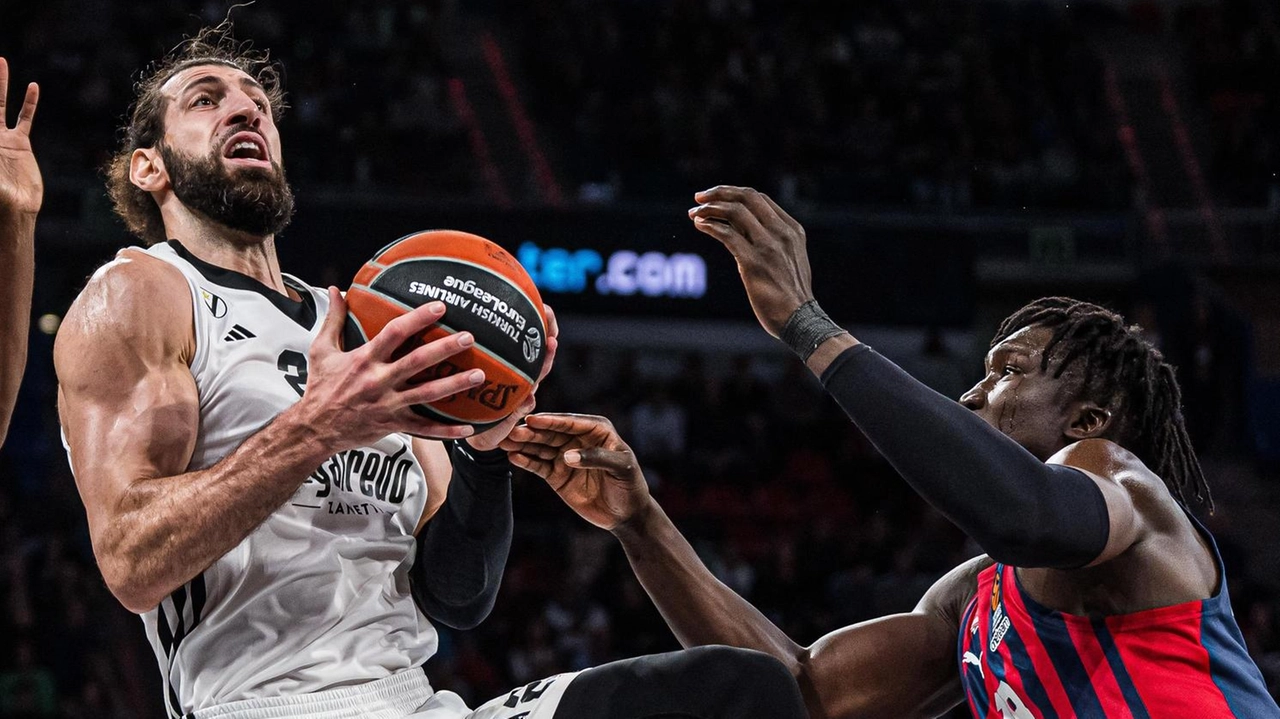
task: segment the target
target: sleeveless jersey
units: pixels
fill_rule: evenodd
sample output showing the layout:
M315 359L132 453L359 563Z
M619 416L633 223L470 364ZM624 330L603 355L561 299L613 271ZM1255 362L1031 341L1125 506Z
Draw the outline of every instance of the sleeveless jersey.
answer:
M1275 719L1280 713L1246 647L1232 612L1220 557L1211 536L1201 530L1209 540L1219 570L1221 589L1208 599L1120 615L1090 617L1065 614L1040 605L1022 590L1013 567L997 564L979 573L977 593L962 617L958 652L962 681L971 713L978 719L1153 719L1192 717L1199 719Z
M167 708L174 717L233 701L299 695L378 680L419 667L437 650L437 633L411 599L408 574L416 553L414 531L425 506L427 488L408 436L396 433L370 446L338 453L321 466L296 490L295 494L227 554L142 617L161 668ZM190 285L197 347L190 368L199 392L200 426L188 472L212 466L300 398L306 383L308 350L328 310L328 295L286 274L283 280L303 298L297 303L242 274L201 262L173 240L145 251L179 269Z

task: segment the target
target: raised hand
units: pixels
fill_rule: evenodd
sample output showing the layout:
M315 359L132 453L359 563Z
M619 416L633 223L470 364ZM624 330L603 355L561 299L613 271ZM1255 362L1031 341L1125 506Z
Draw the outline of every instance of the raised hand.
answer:
M512 415L497 425L466 440L475 449L484 451L497 448L508 435L536 406L536 391L541 382L551 371L558 346L558 324L553 310L549 305L543 304L544 311L547 321L547 347L543 365L533 390Z
M566 504L586 520L601 528L612 531L628 522L651 505L647 484L632 451L621 439L610 421L604 417L573 414L534 414L525 418L525 424L514 428L500 446L507 451L513 465L527 470L543 478Z
M35 83L29 83L14 127L8 127L6 108L9 74L7 61L0 56L0 216L11 214L35 216L42 204L43 188L42 178L30 142L30 132L38 101L39 89Z
M733 254L754 312L765 330L777 338L783 326L800 305L813 298L805 232L802 226L766 195L750 188L719 186L694 194L698 205L688 211L696 229L720 241Z

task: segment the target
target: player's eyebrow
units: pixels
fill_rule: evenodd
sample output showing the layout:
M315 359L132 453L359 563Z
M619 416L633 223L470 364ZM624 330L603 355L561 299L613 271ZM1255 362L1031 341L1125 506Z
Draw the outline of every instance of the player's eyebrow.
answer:
M210 74L204 75L189 82L185 85L179 93L179 96L186 94L197 88L207 86L225 86L225 80L217 75ZM255 89L265 93L265 89L258 81L251 77L245 76L240 78L240 85L246 89Z

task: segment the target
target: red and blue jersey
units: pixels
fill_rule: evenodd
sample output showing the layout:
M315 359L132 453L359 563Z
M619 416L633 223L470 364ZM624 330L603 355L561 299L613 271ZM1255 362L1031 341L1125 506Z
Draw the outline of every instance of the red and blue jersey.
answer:
M1022 590L1013 567L997 564L979 573L977 595L964 612L958 652L963 685L972 715L978 719L1151 719L1194 717L1198 719L1280 719L1280 708L1267 692L1264 680L1249 655L1230 606L1224 575L1219 591L1208 599L1120 615L1091 617L1066 614L1038 604ZM1222 563L1213 549L1220 572Z

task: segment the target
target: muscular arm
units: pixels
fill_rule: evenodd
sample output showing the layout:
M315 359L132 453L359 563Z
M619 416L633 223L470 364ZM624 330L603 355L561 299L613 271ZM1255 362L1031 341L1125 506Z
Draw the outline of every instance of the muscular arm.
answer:
M0 445L7 434L26 362L33 287L35 214L8 211L0 206L0 303Z
M976 573L991 562L985 557L962 565L935 584L912 613L889 616L837 630L807 648L800 647L760 612L712 575L662 510L652 501L645 511L615 531L638 578L681 643L686 647L717 644L760 650L782 661L798 679L811 717L815 719L847 719L881 717L936 717L963 699L954 659L961 612L976 588Z
M68 313L54 349L59 385L59 409L76 479L87 512L94 551L108 587L129 610L140 613L151 608L236 545L291 494L331 452L295 405L212 467L185 473L193 451L199 423L197 390L187 363L194 349L190 293L179 273L146 256L135 255L112 262L97 273Z
M911 486L980 544L995 560L1018 566L1072 568L1099 563L1120 554L1137 539L1139 527L1130 495L1115 479L1107 465L1092 460L1092 453L1067 453L1047 464L961 405L933 391L847 334L827 340L807 362L842 408Z

